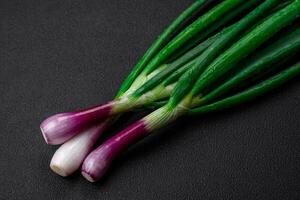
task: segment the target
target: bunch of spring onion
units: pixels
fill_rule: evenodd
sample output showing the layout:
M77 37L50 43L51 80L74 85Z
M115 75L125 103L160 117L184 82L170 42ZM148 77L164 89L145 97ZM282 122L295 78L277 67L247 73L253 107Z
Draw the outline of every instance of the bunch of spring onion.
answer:
M300 0L251 0L247 1L237 0L198 0L183 12L162 34L152 45L140 60L123 83L114 100L102 105L79 111L58 114L48 118L41 123L41 130L45 140L48 144L55 145L62 144L55 153L51 161L50 166L53 171L62 176L68 176L80 168L83 176L91 182L98 181L106 172L115 158L122 152L154 131L174 121L179 117L193 115L199 115L231 107L245 102L262 95L300 74L300 62L294 61L297 59L296 55L300 50L300 31L298 17L300 13ZM104 142L99 147L94 146L103 132L119 118L123 113L139 109L151 109L151 113Z

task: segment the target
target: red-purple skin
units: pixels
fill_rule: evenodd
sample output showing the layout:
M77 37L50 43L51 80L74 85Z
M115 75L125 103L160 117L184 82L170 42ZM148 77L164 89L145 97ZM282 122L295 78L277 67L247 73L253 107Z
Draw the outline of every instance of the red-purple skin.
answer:
M144 121L140 120L117 134L105 142L96 149L89 154L84 161L82 167L82 173L85 178L92 182L98 181L106 172L109 168L113 160L124 150L129 146L133 144L148 135L149 131L146 128Z
M57 114L48 118L41 123L40 128L44 137L45 141L49 144L55 145L64 143L65 142L79 133L83 130L96 123L98 123L103 120L110 116L111 111L113 103L112 102L99 106L83 110L72 112Z

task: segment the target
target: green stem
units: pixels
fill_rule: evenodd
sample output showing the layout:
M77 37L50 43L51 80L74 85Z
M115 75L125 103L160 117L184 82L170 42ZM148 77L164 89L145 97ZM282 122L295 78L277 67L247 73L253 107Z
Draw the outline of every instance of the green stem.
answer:
M300 75L300 63L298 63L277 75L245 91L235 95L216 102L211 104L190 110L187 114L190 115L199 115L207 113L225 109L234 106L247 102L256 98L280 86L289 80L296 77Z
M300 30L297 26L295 30L294 28L285 30L285 35L278 34L273 37L280 37L280 39L275 41L271 43L266 47L256 52L251 57L247 57L242 63L239 63L239 66L244 66L242 70L236 74L230 79L203 97L197 98L193 97L192 106L202 106L214 101L219 97L229 92L236 88L240 88L248 83L258 79L264 74L272 70L273 72L277 68L281 67L283 62L292 57L300 50ZM143 106L147 108L155 109L164 105L168 102L168 100L156 101L164 98L158 98L155 101ZM180 70L185 68L183 66Z
M213 83L227 72L233 69L239 61L248 55L252 52L268 39L274 35L283 28L295 20L299 16L300 12L300 1L296 0L288 6L277 12L265 21L256 27L249 33L241 39L230 48L218 57L201 75L195 85L192 91L192 95L195 96L202 92L206 88Z
M194 62L195 58L201 54L204 51L218 38L222 35L222 32L213 36L200 44L176 60L171 63L169 63L165 64L165 69L146 82L139 88L135 91L133 95L136 97L138 97L142 95L152 89L156 86L161 83L172 74L177 70L188 65L189 65Z
M186 44L189 40L199 33L204 30L222 17L228 12L236 7L244 1L230 0L226 0L219 4L207 13L200 17L180 33L165 46L149 63L145 69L145 73L150 73L154 70L180 48Z
M205 31L200 34L198 34L188 41L185 45L180 48L173 54L169 60L173 61L179 57L205 40L206 38L232 23L235 19L243 14L248 12L251 8L255 7L259 2L258 0L250 0L246 2L245 2L241 5L235 9L228 13L217 21L212 25L206 28Z
M151 46L144 55L139 61L132 71L131 71L129 75L122 84L116 96L116 98L120 97L131 85L133 82L137 77L143 70L149 62L163 47L167 42L172 35L177 31L186 20L201 8L201 7L205 2L205 0L198 0L195 2L180 15L177 19L173 21L169 27L165 30Z
M245 68L245 69L240 72L232 78L211 92L200 99L201 106L208 103L225 94L230 91L234 88L243 85L251 79L255 78L256 79L265 71L272 66L273 70L281 61L294 55L300 50L300 27L297 30L285 36L271 45L256 54L252 57L250 59L254 58L255 60L249 63Z
M267 0L259 6L257 8L231 27L229 27L230 30L225 32L222 36L217 39L201 56L197 58L197 60L193 67L186 72L179 80L170 98L170 104L174 107L181 101L184 96L190 92L195 85L195 83L201 74L210 63L224 51L224 49L228 48L233 42L237 40L240 35L241 35L250 27L263 17L264 17L265 13L274 7L278 2L278 0ZM221 67L223 64L223 60L219 61ZM237 46L236 51L240 50ZM235 58L236 61L240 58Z

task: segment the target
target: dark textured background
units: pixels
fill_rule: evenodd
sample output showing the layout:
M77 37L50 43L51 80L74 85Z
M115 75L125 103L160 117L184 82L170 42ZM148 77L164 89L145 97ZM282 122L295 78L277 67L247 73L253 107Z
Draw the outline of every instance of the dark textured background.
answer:
M230 110L192 119L182 119L143 141L121 156L107 175L101 182L94 184L88 182L77 173L69 178L61 178L49 170L49 162L56 148L45 144L39 130L39 124L46 117L58 112L72 110L98 104L112 99L121 82L157 35L185 8L193 1L189 0L182 1L166 0L112 0L42 0L0 0L0 7L0 186L0 199L142 199L270 199L300 199L300 123L300 84L299 79L291 82L261 99ZM128 123L124 119L108 132L115 133ZM128 114L126 118L131 122L138 118Z

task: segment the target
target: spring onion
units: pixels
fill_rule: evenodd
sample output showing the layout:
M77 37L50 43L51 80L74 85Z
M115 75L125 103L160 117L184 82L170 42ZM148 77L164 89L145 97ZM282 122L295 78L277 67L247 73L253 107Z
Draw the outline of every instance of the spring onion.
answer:
M116 157L131 145L141 140L156 130L174 121L178 118L185 115L199 115L227 108L246 102L263 94L281 85L290 79L300 75L300 62L280 72L280 66L284 65L295 55L300 51L300 30L295 21L300 14L300 0L251 0L247 1L225 0L198 0L183 12L162 34L152 45L133 69L121 86L114 100L104 104L83 110L58 114L48 118L42 122L40 127L45 141L49 144L62 144L55 153L50 164L51 169L56 173L62 176L68 176L81 167L81 172L84 177L91 182L98 181L106 172ZM102 133L124 113L136 109L147 109L151 105L152 112L107 140L94 150L95 145ZM297 25L293 30L286 28L289 24ZM278 74L270 77L275 69L279 70Z

